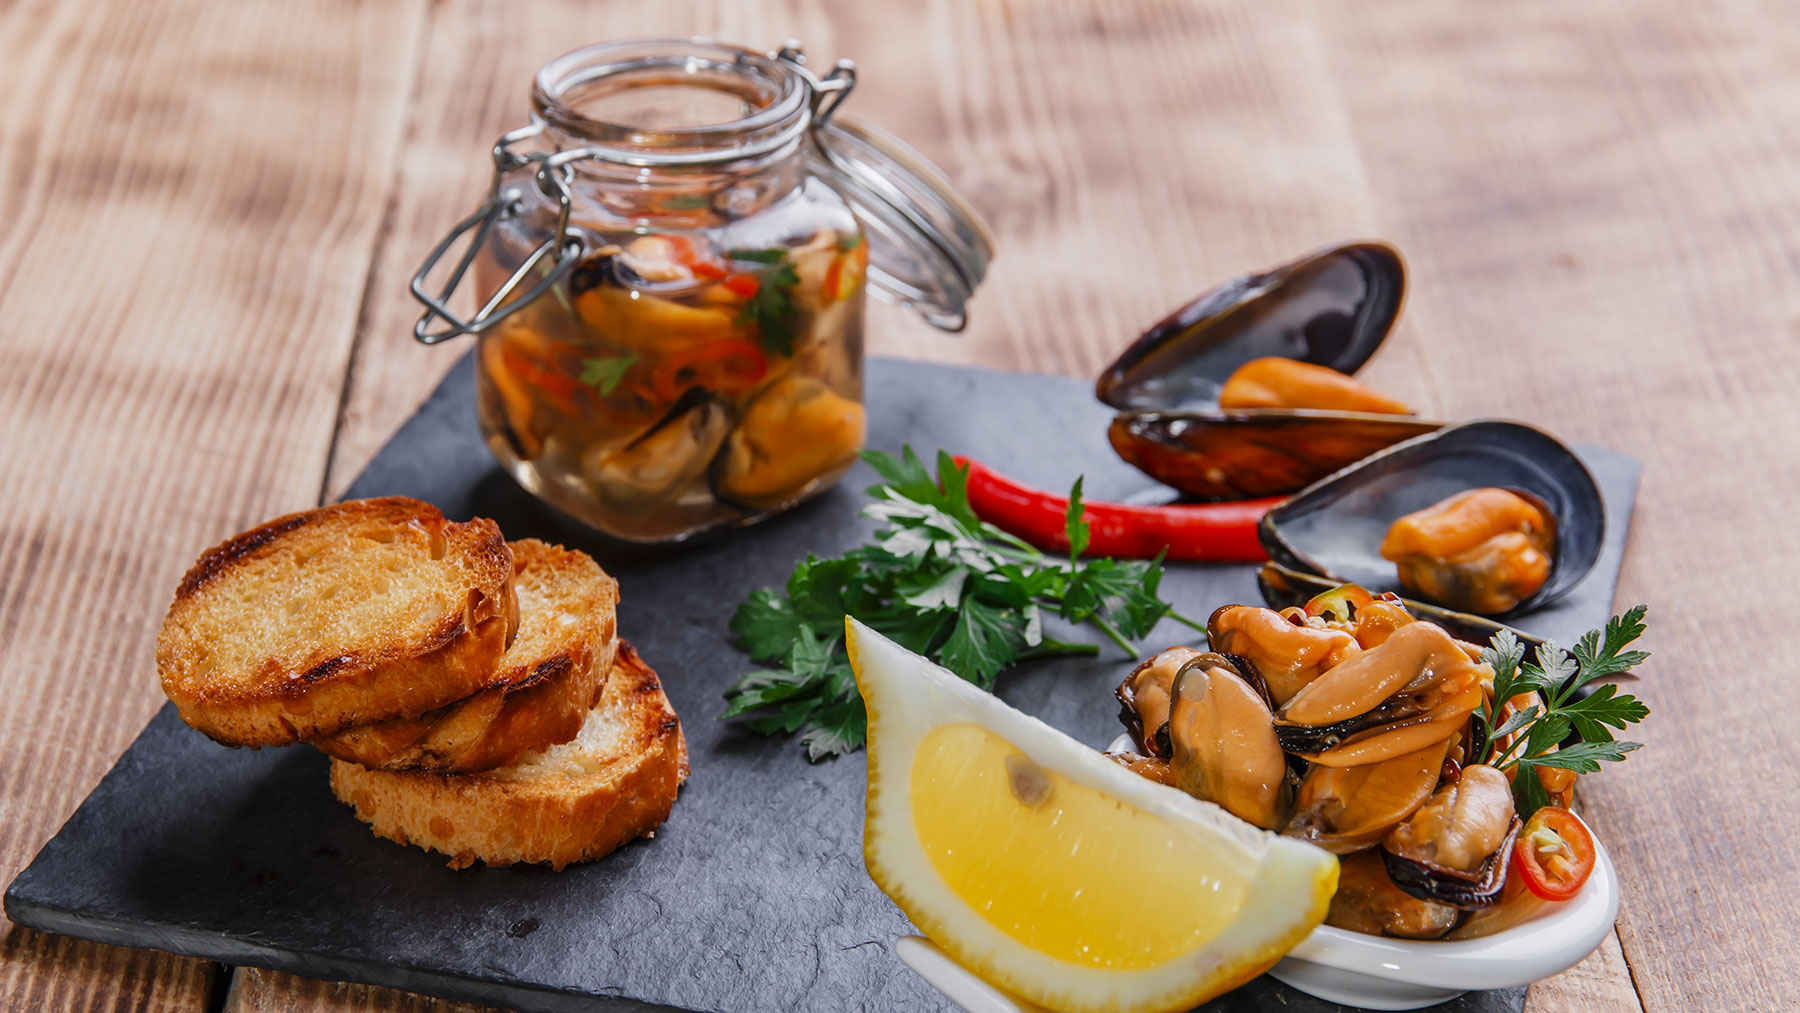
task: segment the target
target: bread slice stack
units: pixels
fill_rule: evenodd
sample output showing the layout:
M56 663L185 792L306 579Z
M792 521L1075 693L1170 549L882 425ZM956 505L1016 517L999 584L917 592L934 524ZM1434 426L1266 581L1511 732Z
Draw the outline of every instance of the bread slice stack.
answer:
M204 553L182 580L157 640L157 663L163 689L188 724L230 747L310 743L331 756L332 790L381 836L450 855L452 867L546 862L555 868L603 856L634 837L649 835L666 819L689 768L680 723L654 672L617 634L617 584L586 554L530 539L508 543L492 521L450 522L431 505L401 496L341 503L282 517L234 537Z

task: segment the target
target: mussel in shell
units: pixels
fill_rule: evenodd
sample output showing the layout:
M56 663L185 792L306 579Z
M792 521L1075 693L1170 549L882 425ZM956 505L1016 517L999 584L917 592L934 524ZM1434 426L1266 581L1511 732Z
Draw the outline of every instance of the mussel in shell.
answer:
M1275 611L1244 605L1225 605L1214 611L1206 625L1210 644L1219 652L1246 658L1264 681L1273 706L1285 705L1300 690L1328 670L1361 650L1352 635L1346 632L1293 623Z
M1470 910L1496 905L1507 887L1507 865L1522 822L1507 804L1507 821L1497 844L1470 869L1459 869L1396 853L1382 841L1381 861L1394 885L1418 898ZM1431 807L1430 801L1419 812Z
M1355 243L1320 251L1273 270L1228 281L1151 327L1102 373L1096 388L1098 399L1120 411L1109 428L1109 440L1121 457L1152 477L1193 497L1228 499L1291 493L1351 462L1397 442L1436 430L1440 424L1389 412L1406 407L1397 402L1367 398L1328 402L1359 405L1360 410L1280 407L1227 407L1220 402L1227 382L1242 367L1259 359L1278 358L1326 367L1348 376L1366 362L1390 331L1397 316L1404 287L1404 271L1397 252L1382 243Z
M1380 762L1455 735L1482 701L1486 668L1476 663L1462 645L1432 623L1414 623L1397 628L1381 646L1358 653L1314 680L1287 702L1276 715L1274 730L1283 748L1317 764L1348 767Z
M1447 738L1416 751L1376 763L1352 767L1311 766L1303 780L1296 799L1296 808L1283 833L1309 842L1339 855L1348 854L1374 845L1430 798L1439 780L1451 742Z
M1185 646L1176 646L1164 650L1135 666L1114 692L1120 704L1120 718L1140 754L1167 759L1170 754L1168 731L1169 706L1175 679L1184 664L1201 653Z
M1287 759L1273 732L1270 709L1262 693L1230 659L1214 653L1196 655L1182 665L1171 690L1167 735L1171 748L1169 771L1175 786L1193 796L1217 804L1239 818L1265 829L1276 829L1285 821L1290 791L1287 781Z
M691 388L670 407L660 420L630 441L617 446L596 445L584 459L584 470L596 498L612 508L638 512L669 501L700 479L718 454L732 425L728 408L702 388Z
M1272 561L1290 570L1314 574L1335 584L1356 583L1377 595L1391 591L1413 600L1420 596L1402 585L1393 562L1383 558L1380 548L1396 521L1463 491L1496 487L1522 493L1540 506L1555 534L1547 579L1506 614L1520 614L1553 602L1573 589L1591 571L1603 547L1606 507L1595 479L1574 451L1547 433L1520 423L1488 420L1457 425L1384 449L1310 486L1268 511L1259 523L1259 538Z
M748 405L738 426L733 430L712 471L713 490L721 500L754 510L775 508L798 499L818 483L829 481L853 464L865 438L865 409L859 402L842 396L812 377L788 375L762 392Z

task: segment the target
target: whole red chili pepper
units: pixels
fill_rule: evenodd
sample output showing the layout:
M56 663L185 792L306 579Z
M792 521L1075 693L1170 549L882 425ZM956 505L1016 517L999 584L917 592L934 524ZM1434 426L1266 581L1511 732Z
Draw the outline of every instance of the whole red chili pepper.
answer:
M1108 502L1084 501L1084 517L1091 529L1087 553L1129 558L1152 558L1167 548L1167 559L1212 562L1261 562L1268 559L1258 540L1256 527L1262 515L1282 497L1218 503L1141 506ZM1067 551L1066 514L1069 499L1017 483L976 461L957 456L956 463L968 467L968 495L971 506L982 519L1042 549Z

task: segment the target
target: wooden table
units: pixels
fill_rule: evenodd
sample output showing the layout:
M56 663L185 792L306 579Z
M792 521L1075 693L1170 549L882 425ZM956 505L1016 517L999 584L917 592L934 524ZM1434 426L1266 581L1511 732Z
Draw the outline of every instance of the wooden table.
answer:
M1588 962L1532 991L1534 1010L1790 1009L1800 1004L1800 836L1794 832L1800 537L1800 450L1800 16L1781 0L1350 4L1293 0L885 3L560 1L525 9L499 0L252 3L8 0L0 10L0 883L29 861L161 704L149 648L173 585L198 549L239 528L337 493L456 357L413 344L405 279L431 240L478 199L490 140L523 120L529 74L580 40L698 32L767 45L799 35L817 57L854 56L863 71L852 111L902 133L949 171L997 230L1000 253L963 336L945 336L886 306L870 322L877 353L1091 376L1135 331L1215 281L1348 236L1385 236L1408 254L1414 280L1400 331L1365 376L1442 417L1515 416L1640 456L1646 468L1619 601L1652 603L1651 661L1637 690L1656 710L1630 763L1586 782L1585 806L1620 863L1626 893L1616 933ZM0 1006L7 1009L446 1010L432 1000L63 939L0 924Z

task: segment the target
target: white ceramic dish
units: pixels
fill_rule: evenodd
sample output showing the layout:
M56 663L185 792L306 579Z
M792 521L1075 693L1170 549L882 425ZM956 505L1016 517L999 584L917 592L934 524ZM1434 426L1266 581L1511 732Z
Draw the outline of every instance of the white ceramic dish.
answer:
M1527 922L1483 939L1448 942L1403 940L1370 936L1321 925L1268 972L1282 982L1324 999L1350 1006L1382 1010L1416 1009L1442 1002L1469 990L1505 988L1529 984L1573 967L1598 947L1616 920L1621 896L1616 871L1605 848L1596 840L1596 866L1589 881L1573 901L1545 906ZM1040 1009L996 989L960 966L924 938L913 936L896 941L895 952L903 962L968 1013L1035 1013Z

